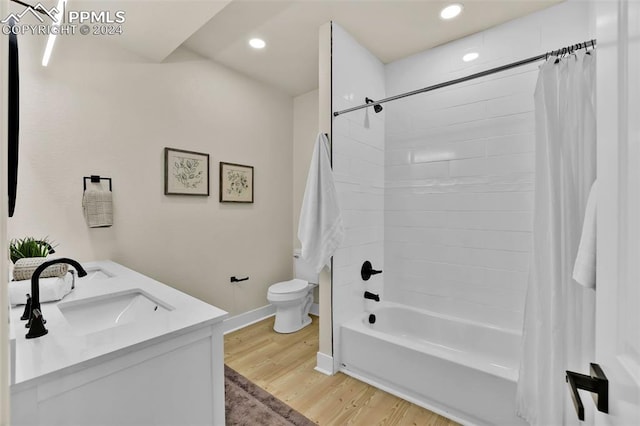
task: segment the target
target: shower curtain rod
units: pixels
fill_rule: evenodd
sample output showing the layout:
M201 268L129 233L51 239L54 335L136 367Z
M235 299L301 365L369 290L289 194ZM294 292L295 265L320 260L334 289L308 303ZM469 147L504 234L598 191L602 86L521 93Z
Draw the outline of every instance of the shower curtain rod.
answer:
M505 65L497 67L459 78L401 94L382 99L378 101L367 103L354 107L332 113L336 117L342 114L378 105L422 93L464 82L528 64L544 59L546 60L550 56L555 56L559 55L570 54L577 50L586 49L590 46L595 49L596 43L596 39L591 40L579 43L556 50Z

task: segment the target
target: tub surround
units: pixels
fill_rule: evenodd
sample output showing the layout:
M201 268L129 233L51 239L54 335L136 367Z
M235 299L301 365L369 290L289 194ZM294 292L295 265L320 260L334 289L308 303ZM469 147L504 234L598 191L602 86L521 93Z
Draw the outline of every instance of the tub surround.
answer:
M384 259L386 299L418 308L514 330L521 330L532 244L534 185L534 92L541 61L515 69L385 104L385 224ZM388 94L397 94L465 76L590 38L589 3L570 1L385 65L386 89ZM481 54L477 60L465 63L462 58L472 48Z
M54 424L73 422L115 424L128 418L151 422L166 411L190 411L186 418L196 422L217 422L224 418L223 356L222 323L228 313L111 261L83 263L89 273L88 277L78 279L75 290L60 302L42 303L42 311L49 333L37 339L26 339L25 321L20 321L23 305L11 309L11 328L15 338L15 382L12 386L12 415L16 425L28 422ZM96 301L114 294L129 294L133 292L159 304L162 313L112 326L102 325L80 327L63 314L64 306L79 306L89 300ZM75 410L76 405L101 403L91 400L115 389L118 396L108 397L111 406L121 401L126 405L126 396L133 398L136 407L126 406L111 418L109 411L93 415L89 409ZM203 395L188 403L184 398L194 398L188 384L195 378L193 388L202 390ZM73 403L74 408L64 413L65 401ZM139 386L126 380L142 380ZM138 394L144 389L145 398ZM182 393L186 396L175 398Z
M363 299L364 290L380 295L384 301L384 288L385 274L379 274L364 283L360 273L363 261L368 260L378 269L384 269L384 233L385 111L376 114L372 108L334 117L332 121L333 163L333 172L344 224L345 236L343 243L333 256L332 285L333 316L334 372L338 370L340 349L340 326L354 317L361 317L375 302ZM366 98L379 99L386 98L384 64L339 25L334 22L332 37L332 109L336 111L362 104Z

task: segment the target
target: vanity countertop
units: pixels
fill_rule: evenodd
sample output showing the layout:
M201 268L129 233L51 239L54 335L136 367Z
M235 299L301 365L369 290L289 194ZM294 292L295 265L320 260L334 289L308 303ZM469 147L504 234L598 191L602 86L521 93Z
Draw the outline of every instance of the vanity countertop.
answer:
M40 304L49 334L35 339L26 339L25 321L19 320L25 306L18 306L11 309L11 326L16 345L15 388L30 385L35 381L45 380L95 365L133 350L137 350L201 327L209 326L222 321L227 316L226 312L112 261L82 263L88 273L88 277L76 278L75 289L61 301ZM157 320L133 321L90 333L84 333L71 325L58 308L59 304L122 292L139 290L169 306L170 312Z

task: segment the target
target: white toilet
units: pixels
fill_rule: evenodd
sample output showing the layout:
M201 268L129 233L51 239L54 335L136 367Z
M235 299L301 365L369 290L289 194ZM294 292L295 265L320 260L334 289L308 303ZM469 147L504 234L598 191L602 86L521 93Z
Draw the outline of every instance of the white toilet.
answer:
M292 280L276 283L269 287L267 297L268 301L276 307L276 315L275 319L274 330L279 333L292 333L298 331L311 323L311 319L309 313L313 300L313 291L318 282L318 274L314 272L311 266L301 258L300 250L294 250L294 272L295 278Z

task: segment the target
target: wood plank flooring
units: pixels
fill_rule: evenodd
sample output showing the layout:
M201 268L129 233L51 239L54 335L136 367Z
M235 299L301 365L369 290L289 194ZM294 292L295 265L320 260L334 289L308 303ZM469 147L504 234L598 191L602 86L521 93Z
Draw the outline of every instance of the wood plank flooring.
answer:
M299 332L291 334L278 334L273 331L273 317L267 319L225 336L225 363L261 387L286 403L319 425L408 425L453 426L457 423L380 390L341 373L331 376L327 376L314 370L318 348L318 318L312 315L313 323Z

